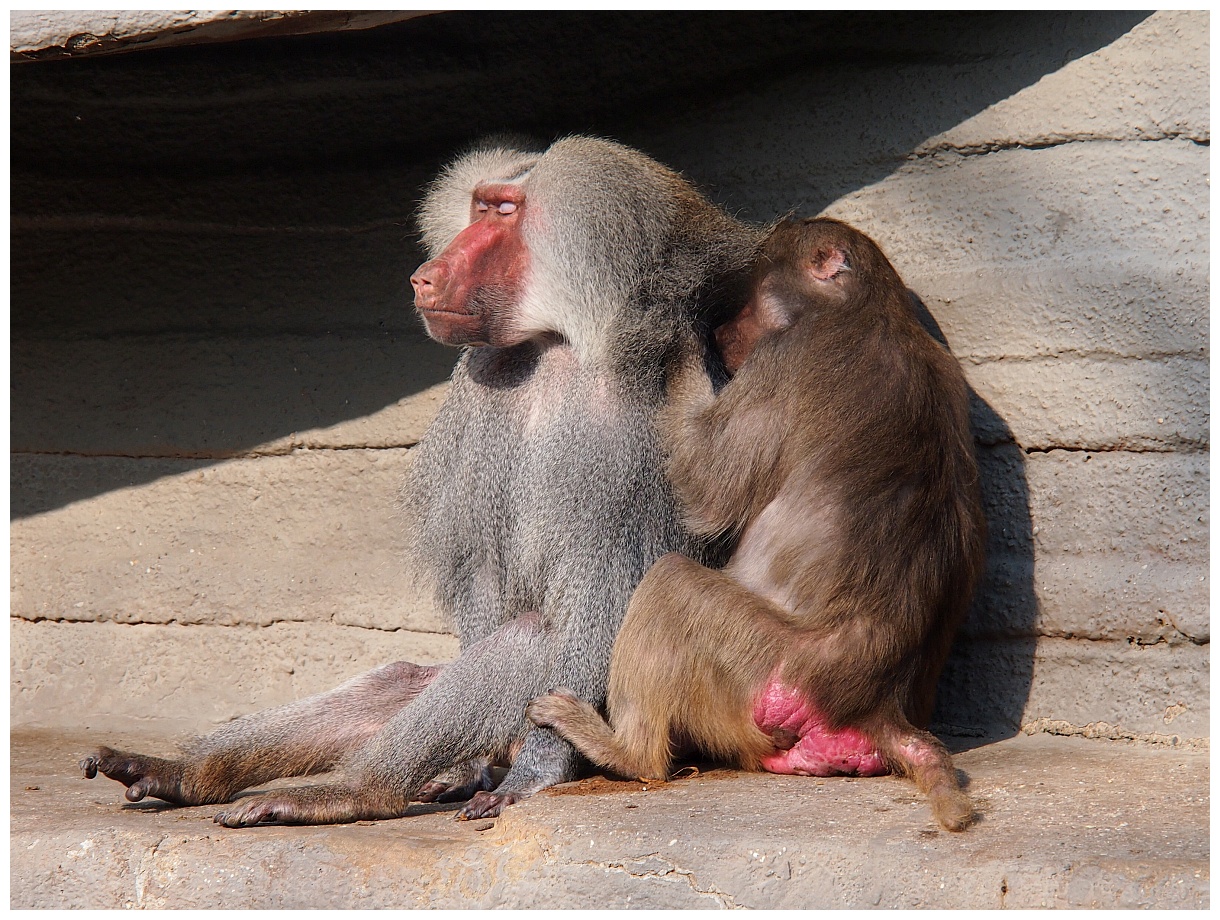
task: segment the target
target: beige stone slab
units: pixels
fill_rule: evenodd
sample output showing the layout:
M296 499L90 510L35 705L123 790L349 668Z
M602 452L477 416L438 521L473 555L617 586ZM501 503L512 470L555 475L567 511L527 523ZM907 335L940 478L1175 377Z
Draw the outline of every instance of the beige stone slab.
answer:
M1210 581L1207 563L1171 563L1160 560L1140 562L1121 556L1100 554L1064 555L1046 554L1032 560L1027 556L1000 554L990 556L962 633L971 636L1049 636L1136 641L1149 643L1170 639L1208 642L1210 637Z
M827 214L857 224L875 237L909 285L922 295L936 297L935 277L945 270L986 272L1004 265L1028 265L1034 272L1054 265L1067 275L1078 269L1095 277L1102 265L1120 270L1132 265L1206 277L1209 254L1209 147L1173 139L1153 143L1133 141L1066 144L1050 148L1005 150L983 156L941 155L907 161L882 181L848 194L826 209Z
M409 461L407 450L299 451L289 455L203 465L184 461L140 461L116 458L16 457L12 469L15 492L34 479L48 480L42 488L57 488L60 475L88 480L77 487L91 496L11 523L12 614L25 619L226 625L290 622L334 622L386 629L445 630L425 594L411 584L402 556L405 529L396 501ZM114 488L129 478L140 484Z
M722 93L684 118L678 117L639 141L664 159L679 163L709 187L725 193L732 208L761 221L790 210L812 214L864 187L884 187L902 160L954 143L992 162L1004 154L989 151L1063 143L1090 157L1103 155L1095 138L1138 141L1150 138L1209 138L1207 13L1094 13L976 16L971 22L942 22L937 36L922 36L923 53L877 66L835 61L794 73L778 73L763 93L755 86ZM1069 209L1074 204L1055 173L1042 177L1048 194L1056 194ZM970 191L962 204L983 211L992 197ZM1114 214L1103 199L1093 201L1111 218ZM1019 151L1041 155L1047 149Z
M1209 546L1209 455L1205 453L1096 453L1057 450L1028 456L1025 464L1036 552L1040 558L1109 553L1129 559L1134 565L1154 561L1206 564Z
M1026 454L1012 444L980 451L984 501L989 521L988 563L966 631L975 635L1046 635L1154 641L1179 635L1205 641L1208 636L1209 454L1055 451Z
M1139 737L1156 740L1207 738L1210 730L1209 681L1210 647L1181 641L1142 645L1137 642L1046 638L1039 639L981 640L958 639L941 680L937 705L938 723L981 731L1001 725L1039 729L1048 720L1060 723L1058 730L1086 733L1090 726L1102 737Z
M1198 261L1189 266L1155 265L1139 261L1116 264L1101 254L1088 266L1047 260L1035 263L1013 260L985 267L958 265L942 271L927 270L910 279L956 357L963 361L1042 357L1093 358L1146 358L1171 354L1204 358L1209 354L1208 323L1210 300L1209 275Z
M1138 563L1153 561L1198 564L1208 559L1208 517L1209 454L1205 452L1054 451L1025 453L1012 444L979 451L984 503L990 523L990 553L1014 555L1032 548L1040 558L1109 554Z
M1151 137L1180 134L1202 139L1210 138L1209 82L1210 66L1210 13L1205 10L1156 12L1111 44L1069 62L1060 69L969 118L948 131L929 139L921 149L949 146L986 150L999 145L1043 143L1083 137L1110 138Z
M11 746L11 895L13 908L256 908L732 909L905 908L1206 908L1209 903L1208 753L1043 735L974 746L954 756L983 817L963 835L938 831L926 803L906 780L895 777L820 779L711 769L661 785L594 777L562 786L510 807L494 822L454 822L455 805L414 806L405 819L319 827L272 826L233 832L211 823L216 807L176 808L122 804L121 787L100 777L88 782L74 773L74 763L93 743L89 733L15 733ZM162 738L132 734L112 740L148 753L169 753Z
M327 690L356 675L394 660L434 663L452 660L459 652L453 636L407 630L390 631L329 624L279 623L268 626L140 625L31 622L13 618L10 625L10 721L16 727L74 726L101 733L126 731L143 726L176 738L209 730L234 717Z
M156 11L152 10L70 11L39 11L13 11L10 23L10 51L14 61L131 51L203 43L242 40L256 37L279 36L366 29L426 14L422 12L304 11Z
M334 335L200 336L171 335L121 336L71 341L17 340L12 344L12 450L23 452L160 457L223 458L256 452L275 453L297 448L407 447L417 442L439 408L458 352L416 336L351 333Z
M1081 360L1046 358L996 361L962 366L969 384L992 411L974 411L976 433L987 444L1012 438L1026 450L1076 449L1081 450L1153 450L1196 449L1209 444L1209 362L1179 356L1143 360L1131 359Z

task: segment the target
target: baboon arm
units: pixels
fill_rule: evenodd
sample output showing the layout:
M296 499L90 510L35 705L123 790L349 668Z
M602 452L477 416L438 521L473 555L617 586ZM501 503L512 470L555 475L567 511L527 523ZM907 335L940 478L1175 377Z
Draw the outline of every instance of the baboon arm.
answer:
M676 370L669 389L669 403L658 415L658 426L668 455L667 474L684 507L687 524L698 533L710 536L739 529L771 500L781 477L775 474L784 439L776 436L776 428L790 421L763 396L758 385L751 382L752 368L748 365L716 394L702 363L690 358Z
M775 474L781 451L781 439L774 437L774 427L784 422L764 405L730 408L725 399L726 388L716 402L695 413L684 415L679 424L670 428L669 438L670 454L668 472L687 511L688 522L700 533L715 534L739 529L771 501L782 478Z

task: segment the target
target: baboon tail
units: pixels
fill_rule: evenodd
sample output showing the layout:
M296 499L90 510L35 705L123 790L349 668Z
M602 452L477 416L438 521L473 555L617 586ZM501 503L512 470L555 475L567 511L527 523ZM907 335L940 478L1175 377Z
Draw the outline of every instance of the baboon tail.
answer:
M933 815L939 824L947 830L957 832L968 828L976 816L971 800L962 787L949 752L937 738L929 733L915 728L903 720L903 724L892 726L877 739L884 756L894 770L910 778L929 799Z

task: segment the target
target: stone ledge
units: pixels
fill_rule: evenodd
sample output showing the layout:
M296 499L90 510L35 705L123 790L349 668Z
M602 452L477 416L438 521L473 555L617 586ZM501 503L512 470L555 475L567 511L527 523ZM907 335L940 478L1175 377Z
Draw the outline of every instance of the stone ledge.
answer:
M73 763L97 739L29 732L12 736L11 908L347 908L351 907L708 908L936 907L1205 908L1209 905L1208 753L1045 736L1013 738L962 752L956 762L967 774L983 820L963 835L948 835L932 825L927 805L907 782L895 778L822 780L713 770L660 787L593 777L553 790L512 808L496 822L454 823L451 806L418 806L419 813L402 820L320 828L272 827L230 832L211 823L212 808L171 809L152 804L124 805L118 784L79 779ZM144 738L111 738L156 752Z

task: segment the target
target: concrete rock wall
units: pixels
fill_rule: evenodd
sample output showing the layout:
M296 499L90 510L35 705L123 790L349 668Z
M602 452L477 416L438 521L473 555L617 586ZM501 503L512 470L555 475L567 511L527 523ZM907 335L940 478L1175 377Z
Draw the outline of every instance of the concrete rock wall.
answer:
M43 10L16 10L9 13L11 61L62 59L76 55L104 54L171 46L246 39L271 35L294 35L370 28L426 14L421 12L323 11L273 11Z
M135 719L190 729L319 689L392 657L443 661L457 645L402 567L395 493L417 440L439 402L455 354L424 340L411 313L407 275L418 259L409 219L422 184L451 150L491 129L615 135L685 172L747 220L823 212L855 223L877 238L934 319L970 380L991 536L985 581L942 684L939 727L969 734L1038 730L1163 741L1208 735L1208 398L1209 80L1208 13L1144 14L437 15L352 36L254 42L13 68L12 419L12 710L14 723L110 727ZM508 42L520 53L495 67L464 50Z

